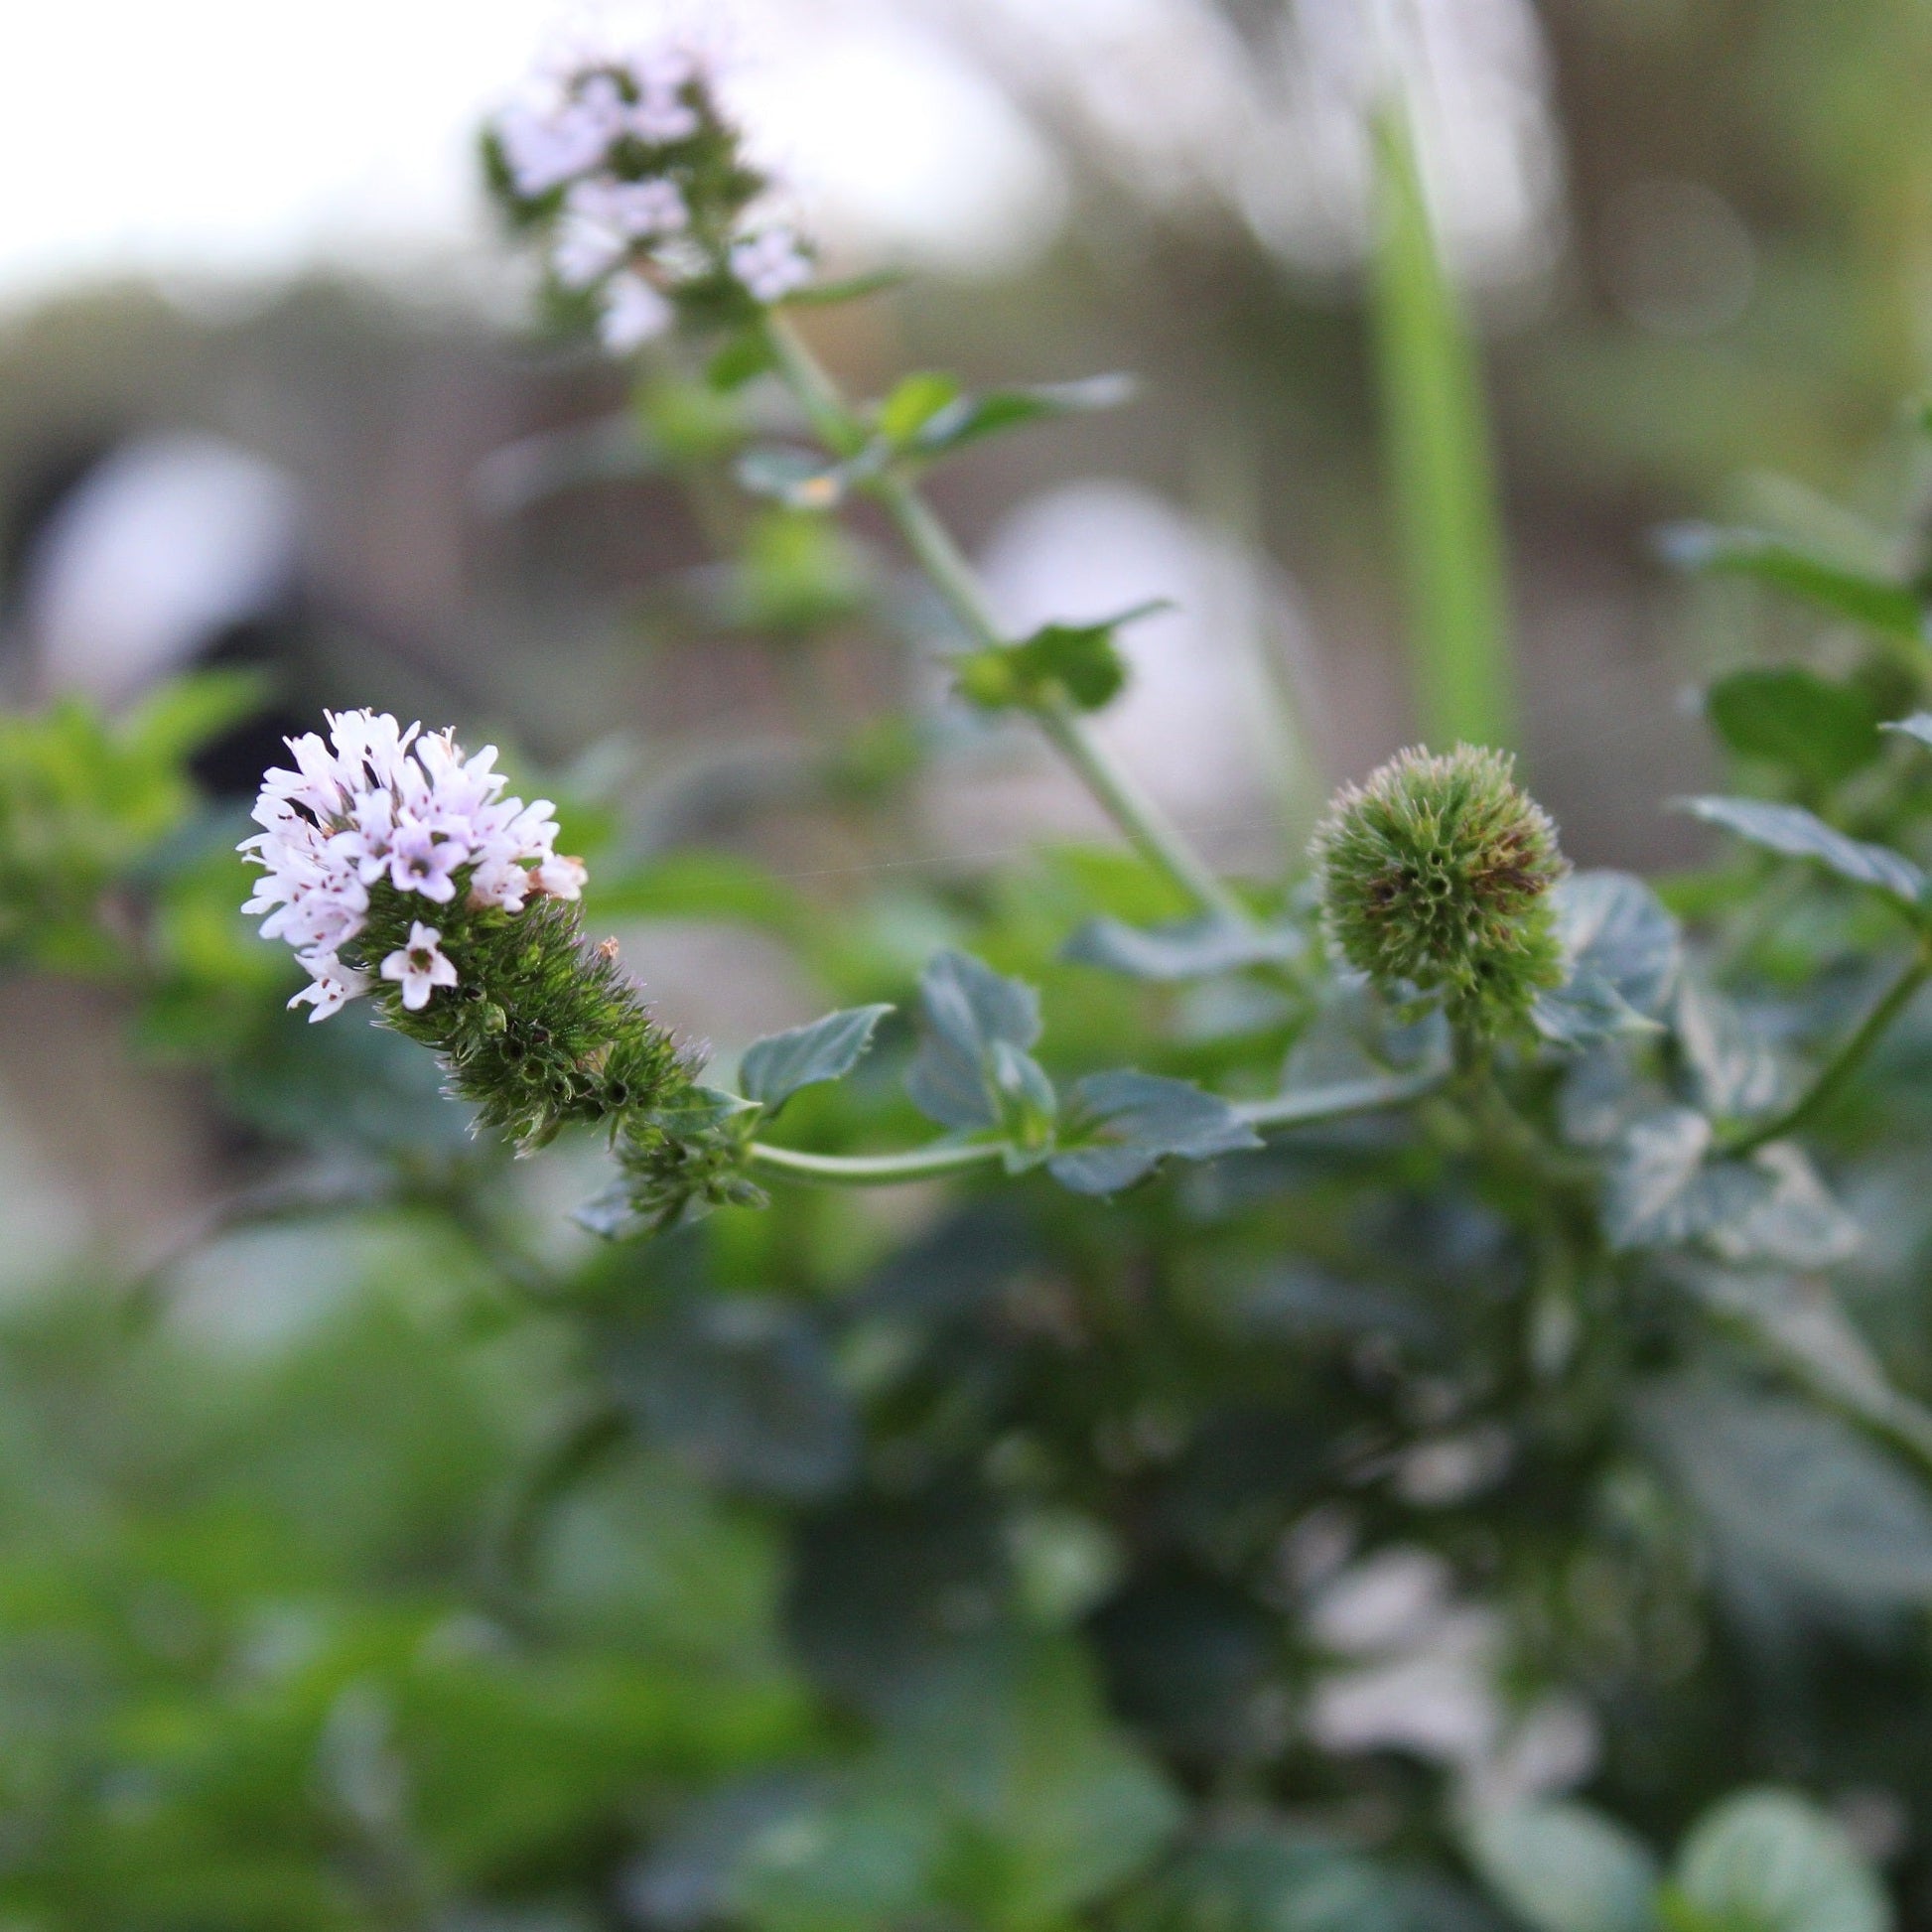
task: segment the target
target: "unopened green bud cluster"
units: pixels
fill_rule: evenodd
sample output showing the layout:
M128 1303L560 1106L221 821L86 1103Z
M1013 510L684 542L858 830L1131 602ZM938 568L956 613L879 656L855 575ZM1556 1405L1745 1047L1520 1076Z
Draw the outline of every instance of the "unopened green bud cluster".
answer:
M1563 959L1551 890L1568 871L1550 818L1514 780L1512 759L1496 751L1460 746L1445 757L1407 749L1359 784L1339 791L1313 836L1312 855L1318 870L1324 920L1332 942L1346 962L1394 997L1439 996L1452 1024L1474 1031L1498 1031L1525 1016L1539 991L1561 982Z
M441 910L441 950L455 968L457 982L412 1011L401 985L373 978L384 958L406 949L424 906L418 897L382 883L371 889L365 926L342 956L371 977L371 994L388 1026L441 1054L455 1094L477 1107L480 1124L501 1131L525 1152L544 1146L567 1124L597 1122L632 1108L660 1105L691 1088L698 1067L651 1016L610 947L588 944L575 903L539 896L517 913L460 896Z

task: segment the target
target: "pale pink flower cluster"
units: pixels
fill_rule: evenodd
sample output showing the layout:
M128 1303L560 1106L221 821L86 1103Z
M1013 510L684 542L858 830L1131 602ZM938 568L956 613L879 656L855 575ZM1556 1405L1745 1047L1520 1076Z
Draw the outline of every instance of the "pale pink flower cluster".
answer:
M313 733L288 741L297 768L268 770L253 817L264 829L238 848L266 873L243 911L263 916L262 937L287 941L310 973L312 982L289 1005L314 1004L313 1022L324 1019L368 990L369 981L339 957L365 925L370 890L383 883L441 905L456 897L459 874L468 868L468 901L519 912L533 891L574 900L587 878L581 861L556 854L552 803L505 796L506 777L494 770L495 747L466 757L448 731L424 736L415 723L403 730L392 715L357 710L329 715L330 743ZM440 929L415 922L409 944L382 962L382 977L401 983L405 1006L420 1011L436 987L456 984L455 968L440 949Z
M563 209L550 240L549 266L561 287L597 295L600 335L611 351L624 354L670 330L677 314L669 294L680 284L724 269L762 305L782 300L808 283L814 270L805 244L789 226L778 221L736 222L736 231L702 243L694 236L679 146L717 125L715 76L707 60L691 47L673 42L640 52L580 51L570 63L547 75L495 121L496 139L516 193L529 201L563 190Z

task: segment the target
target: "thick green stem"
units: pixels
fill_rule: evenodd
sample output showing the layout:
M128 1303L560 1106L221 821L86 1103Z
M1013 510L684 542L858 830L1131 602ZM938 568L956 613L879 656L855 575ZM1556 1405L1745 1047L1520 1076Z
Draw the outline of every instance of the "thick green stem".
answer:
M753 1141L749 1151L753 1165L772 1173L833 1185L858 1186L890 1185L943 1176L1000 1161L1011 1149L1008 1142L998 1141L936 1146L901 1153L870 1156L819 1156ZM1234 1103L1233 1112L1256 1130L1285 1129L1348 1117L1405 1104L1437 1090L1448 1076L1442 1069L1382 1080L1337 1083L1257 1101Z
M1204 912L1241 925L1251 922L1246 908L1200 859L1176 825L1093 736L1078 713L1062 702L1035 710L1040 729L1137 851ZM999 648L1007 641L972 565L908 477L888 467L866 483L960 626L982 648ZM835 455L850 456L863 446L866 433L811 350L784 318L774 313L767 320L767 338L775 364L819 436Z
M1235 1104L1234 1112L1248 1125L1258 1131L1289 1128L1351 1117L1406 1104L1425 1097L1441 1088L1449 1076L1444 1069L1435 1068L1414 1074L1390 1078L1332 1083L1256 1101Z
M1723 1152L1738 1158L1799 1131L1830 1105L1932 974L1932 938L1924 939L1898 978L1791 1106L1724 1144Z
M1004 1142L932 1147L896 1154L865 1156L816 1155L753 1141L749 1151L754 1166L795 1177L834 1185L857 1186L890 1185L936 1177L996 1162L1009 1150Z

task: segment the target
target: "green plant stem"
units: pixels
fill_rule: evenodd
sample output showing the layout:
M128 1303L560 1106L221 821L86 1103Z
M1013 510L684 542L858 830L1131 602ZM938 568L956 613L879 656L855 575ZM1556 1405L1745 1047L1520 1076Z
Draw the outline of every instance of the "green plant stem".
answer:
M1723 1144L1722 1152L1733 1157L1742 1157L1800 1130L1830 1105L1932 974L1932 936L1922 940L1904 970L1799 1097L1782 1112Z
M1348 1118L1407 1104L1438 1091L1449 1076L1446 1069L1434 1068L1423 1072L1387 1079L1338 1082L1234 1105L1234 1111L1248 1125L1258 1131L1287 1128Z
M1243 927L1253 923L1247 910L1193 850L1177 826L1098 741L1072 706L1060 702L1039 706L1034 713L1044 735L1143 858L1203 911ZM956 621L980 648L1002 648L1007 641L971 563L914 484L900 470L886 467L864 484L879 503ZM766 335L775 364L820 438L836 456L851 456L864 446L866 434L821 364L787 320L775 313L767 316Z
M811 1154L754 1141L749 1150L753 1166L797 1178L847 1186L889 1185L937 1177L997 1162L1014 1149L1008 1141L934 1146L902 1153L868 1156L836 1156ZM1232 1103L1236 1116L1258 1131L1291 1128L1400 1106L1436 1091L1449 1076L1444 1069L1395 1078L1336 1083L1251 1102Z
M891 1185L940 1176L996 1162L1008 1152L1007 1142L936 1146L896 1154L865 1156L816 1155L754 1141L748 1150L754 1166L799 1178L846 1186Z

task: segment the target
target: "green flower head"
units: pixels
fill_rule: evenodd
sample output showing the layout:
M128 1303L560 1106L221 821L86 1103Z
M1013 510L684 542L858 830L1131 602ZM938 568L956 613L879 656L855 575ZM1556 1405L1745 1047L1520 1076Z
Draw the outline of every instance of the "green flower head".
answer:
M1451 1022L1461 1027L1494 1032L1525 1017L1538 991L1562 980L1563 959L1551 890L1568 870L1551 819L1514 780L1509 755L1460 745L1446 757L1411 748L1335 797L1312 839L1326 928L1344 960L1399 998L1439 994Z

